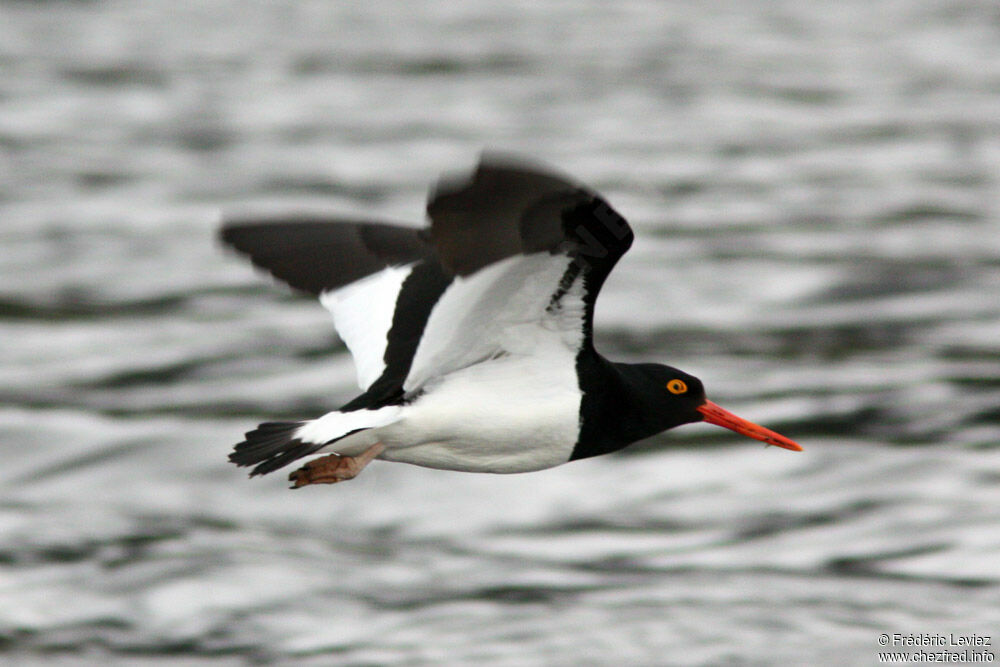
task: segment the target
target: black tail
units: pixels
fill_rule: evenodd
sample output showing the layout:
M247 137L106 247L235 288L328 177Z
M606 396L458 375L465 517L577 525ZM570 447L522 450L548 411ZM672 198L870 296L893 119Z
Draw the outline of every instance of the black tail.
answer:
M245 434L245 441L235 445L234 451L230 453L229 460L239 466L243 467L255 465L249 476L268 474L301 457L306 456L322 448L326 444L307 443L292 437L296 430L301 426L303 422L268 422L259 425L256 429Z

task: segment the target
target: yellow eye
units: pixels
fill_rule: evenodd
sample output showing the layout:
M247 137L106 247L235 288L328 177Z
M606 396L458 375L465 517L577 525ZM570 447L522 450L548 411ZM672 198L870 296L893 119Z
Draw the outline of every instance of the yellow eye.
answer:
M673 379L667 383L666 387L668 391L674 394L682 394L687 392L688 388L685 382L681 380L677 379Z

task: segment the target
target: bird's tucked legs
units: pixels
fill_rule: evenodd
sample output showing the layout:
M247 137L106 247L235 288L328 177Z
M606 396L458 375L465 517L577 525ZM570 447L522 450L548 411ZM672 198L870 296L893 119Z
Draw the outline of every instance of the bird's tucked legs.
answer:
M385 449L384 444L377 443L360 454L352 457L332 454L310 461L289 475L289 481L293 483L292 488L298 488L311 484L331 484L352 479L358 475L361 471Z

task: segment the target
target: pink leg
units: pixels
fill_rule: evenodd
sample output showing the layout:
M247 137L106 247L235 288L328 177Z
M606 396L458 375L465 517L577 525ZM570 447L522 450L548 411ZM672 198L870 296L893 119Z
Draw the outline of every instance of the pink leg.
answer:
M353 457L331 454L311 461L289 475L289 481L293 482L292 488L298 488L312 484L331 484L352 479L358 475L361 471L385 449L384 444L377 443L358 455Z

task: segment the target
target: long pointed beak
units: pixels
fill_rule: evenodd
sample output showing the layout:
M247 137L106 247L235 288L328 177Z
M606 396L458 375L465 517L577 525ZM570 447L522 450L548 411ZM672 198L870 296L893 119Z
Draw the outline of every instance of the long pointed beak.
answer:
M802 451L802 447L793 441L773 431L739 417L710 401L707 401L697 409L704 417L705 422L726 428L751 438L776 446L795 451Z

